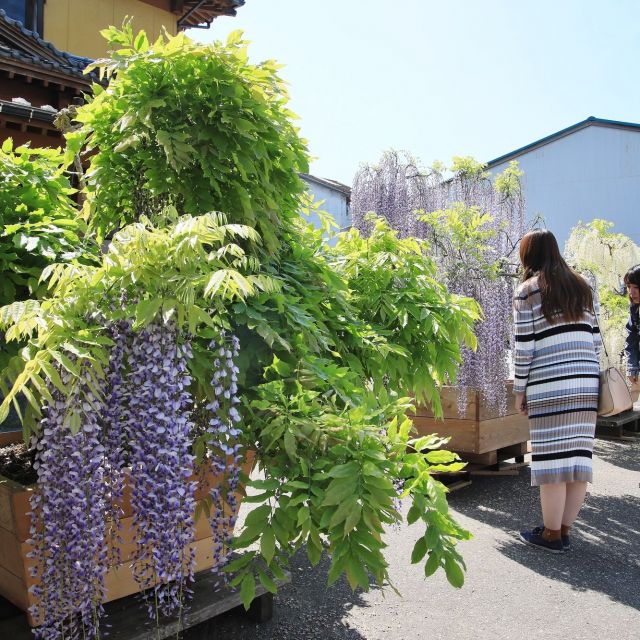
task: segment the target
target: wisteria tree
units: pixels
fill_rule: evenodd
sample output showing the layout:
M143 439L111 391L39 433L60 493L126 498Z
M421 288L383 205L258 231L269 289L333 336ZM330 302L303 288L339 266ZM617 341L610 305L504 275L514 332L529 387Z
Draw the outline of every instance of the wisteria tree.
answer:
M363 165L354 178L351 205L354 226L366 234L371 232L371 223L368 216L372 212L384 218L404 237L418 237L428 241L435 256L440 274L451 291L475 299L481 306L485 318L477 325L478 348L475 352L465 348L463 364L458 375L457 384L461 390L460 403L465 403L464 389L479 389L486 404L504 411L506 407L505 383L509 374L508 352L511 338L511 304L517 266L516 246L524 231L524 204L520 181L521 172L515 162L493 179L483 165L468 157L454 159L450 170L439 164L425 170L407 153L387 151L376 166Z
M307 168L307 150L291 120L286 91L273 62L251 65L240 33L232 34L226 44L196 45L182 34L153 42L128 28L106 30L114 57L95 63L110 84L77 110L77 124L67 132L66 162L77 168L76 155L86 153L90 167L83 181L85 238L94 259L42 266L43 296L14 302L0 308L0 326L8 342L24 345L1 372L0 422L21 397L34 409L32 419L23 422L25 440L36 443L38 479L32 508L34 564L38 585L38 637L47 640L100 636L105 573L122 529L124 483L129 483L135 548L129 561L156 625L163 615L181 616L194 575L191 543L197 514L193 497L202 467L222 477L222 486L212 488L207 505L219 581L238 588L248 608L258 583L273 592L291 554L304 547L313 565L326 553L330 559L329 584L344 576L353 589L389 582L383 532L404 518L397 508L398 488L411 504L407 519L420 534L408 562L423 563L427 577L441 567L452 586L462 586L464 562L456 544L471 537L449 513L445 488L433 474L463 467L455 454L440 450L443 440L435 436L413 438L409 394L438 403L433 382L454 376L464 344L473 346L477 304L448 291L437 278L433 260L416 241L401 239L383 223L377 224L375 246L366 247L354 231L334 252L298 214L303 183L296 175ZM257 503L239 536L233 532L241 462L252 449L264 477L249 483L260 492L248 498ZM370 284L387 306L373 313L365 305ZM231 548L244 554L231 560Z
M624 292L623 276L631 266L640 263L640 247L630 238L624 234L613 231L614 223L601 219L595 219L588 223L580 223L573 228L565 245L564 253L569 263L578 270L593 277L600 298L601 320L603 336L609 355L618 366L624 363L624 327L628 318L628 297L620 294Z

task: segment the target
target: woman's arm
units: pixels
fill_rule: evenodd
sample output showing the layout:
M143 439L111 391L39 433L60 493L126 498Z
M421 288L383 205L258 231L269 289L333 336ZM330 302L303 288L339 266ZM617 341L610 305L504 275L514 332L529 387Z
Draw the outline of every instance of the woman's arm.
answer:
M515 374L513 390L514 394L521 394L525 392L529 376L529 371L535 348L535 337L533 312L526 293L516 293L513 303L514 329L514 356Z
M638 326L633 320L633 309L631 306L628 321L625 328L626 332L625 343L625 353L627 365L627 374L630 379L635 382L637 380L640 369L639 361L640 359L640 352Z

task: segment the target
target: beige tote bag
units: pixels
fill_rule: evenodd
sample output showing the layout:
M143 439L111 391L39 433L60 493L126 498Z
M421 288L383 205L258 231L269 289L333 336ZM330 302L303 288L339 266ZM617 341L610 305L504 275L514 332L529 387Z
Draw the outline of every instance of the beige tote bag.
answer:
M613 416L633 408L633 401L625 379L621 372L616 368L611 366L600 372L600 380L599 401L597 413L602 417L608 417Z

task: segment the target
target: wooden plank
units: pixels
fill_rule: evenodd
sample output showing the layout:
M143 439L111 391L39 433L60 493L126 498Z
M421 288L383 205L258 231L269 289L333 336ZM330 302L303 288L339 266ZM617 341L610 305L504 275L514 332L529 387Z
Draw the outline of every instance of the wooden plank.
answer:
M13 604L25 612L30 605L26 586L24 581L3 567L0 567L0 583L2 586L2 596L8 600ZM0 638L8 637L0 633Z
M132 559L135 555L137 548L136 542L134 538L135 532L133 528L133 517L129 517L121 520L121 528L119 533L121 540L115 543L115 547L119 549L120 553L120 558L124 561ZM203 514L195 521L194 532L194 541L201 540L207 538L211 539L212 535L212 530L208 518Z
M196 579L193 586L193 597L190 601L181 627L175 618L163 619L158 629L150 622L146 608L141 604L139 596L131 596L106 605L104 622L109 625L108 636L110 640L164 640L170 637L175 637L181 629L187 629L207 621L242 604L238 591L216 589L216 576L207 571L196 575ZM0 638L11 638L11 640L33 640L33 635L25 616L18 616L5 620L0 620ZM256 598L267 596L264 588L259 582L256 587ZM285 581L276 581L280 587L291 580L288 573Z
M479 405L478 421L481 421L494 419L500 417L500 412L498 407L489 407L480 398ZM513 381L506 381L506 404L507 412L505 415L517 415L520 413L515 410L513 395Z
M472 481L468 479L461 479L446 485L447 489L449 493L459 490L472 484Z
M26 488L16 484L20 490L15 490L12 496L13 524L18 539L22 542L30 538L31 518L28 514L31 510L30 502L30 498L33 492L32 488Z
M477 392L473 390L462 391L452 387L443 387L440 391L440 397L442 405L444 418L449 419L466 419L475 420L477 413ZM423 405L417 405L415 415L419 417L434 417L433 412L429 406ZM460 393L466 393L466 399L464 405L464 409L461 414L458 409L458 399Z
M414 417L413 421L417 431L420 436L436 433L443 437L451 437L451 441L444 447L449 450L475 452L476 448L476 422L473 420L452 419L443 421L432 418L422 417Z
M0 566L22 580L24 580L25 571L24 570L24 565L21 553L21 546L19 541L14 532L8 530L0 526Z
M10 445L20 443L23 441L23 436L22 431L0 431L0 447L4 447Z
M9 480L1 476L0 477L0 526L9 531L14 531L13 515L12 508L12 492Z
M498 455L496 450L483 453L463 452L459 451L457 452L464 461L467 462L483 466L487 466L496 465L498 461Z
M502 448L529 440L529 427L527 415L516 414L479 422L479 442L477 452L484 453Z
M105 603L128 596L138 592L139 588L134 578L130 562L125 562L109 570L105 578L106 596ZM212 567L214 563L213 558L213 545L211 539L204 539L196 542L189 546L195 550L196 567L196 571L203 571Z

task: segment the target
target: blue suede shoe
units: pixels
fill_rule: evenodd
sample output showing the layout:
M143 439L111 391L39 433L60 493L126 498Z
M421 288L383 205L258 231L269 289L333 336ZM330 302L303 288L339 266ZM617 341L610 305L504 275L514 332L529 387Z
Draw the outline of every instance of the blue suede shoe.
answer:
M543 538L544 527L537 527L530 531L526 531L520 532L520 537L522 541L530 545L549 552L552 553L559 554L564 552L564 548L563 541L561 540L548 541Z
M571 544L569 534L561 536L562 545L565 551L569 550L571 548ZM544 532L544 526L542 525L533 529L533 533L540 535Z

